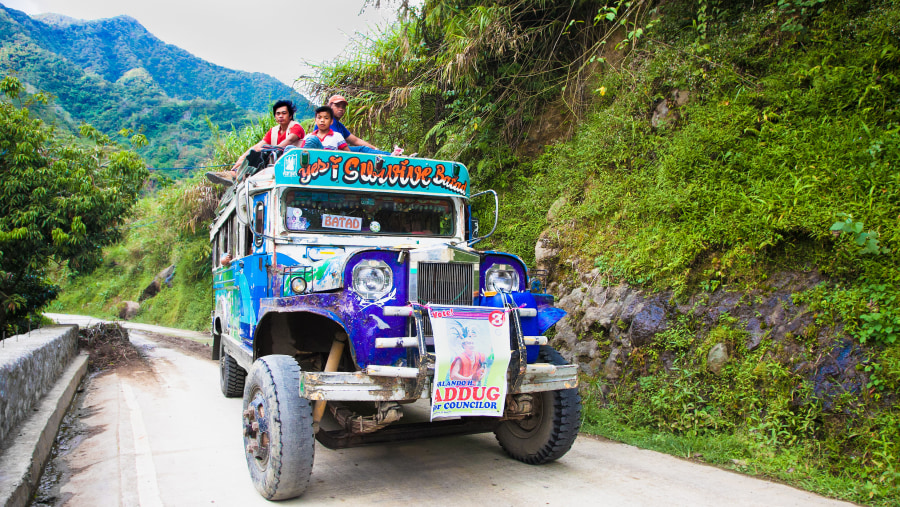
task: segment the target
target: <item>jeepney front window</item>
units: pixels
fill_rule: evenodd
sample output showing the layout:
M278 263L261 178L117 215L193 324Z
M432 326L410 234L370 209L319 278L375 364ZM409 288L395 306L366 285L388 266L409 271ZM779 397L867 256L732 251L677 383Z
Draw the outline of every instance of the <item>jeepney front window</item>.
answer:
M306 189L287 189L283 195L284 226L288 231L299 232L358 234L453 236L454 232L454 206L451 199L439 197L360 192L346 192Z

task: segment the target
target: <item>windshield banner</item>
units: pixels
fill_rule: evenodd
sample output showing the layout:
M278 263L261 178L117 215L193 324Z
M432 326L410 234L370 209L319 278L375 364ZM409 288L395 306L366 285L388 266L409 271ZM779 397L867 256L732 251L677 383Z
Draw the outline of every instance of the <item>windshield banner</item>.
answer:
M432 420L445 417L472 416L490 416L499 417L503 416L507 385L506 378L510 355L509 317L505 310L500 308L430 306L429 310L433 329L436 359L431 416Z
M469 177L467 168L462 163L426 159L375 155L344 151L294 149L282 156L275 165L276 184L302 185L316 187L363 189L464 197L468 197Z

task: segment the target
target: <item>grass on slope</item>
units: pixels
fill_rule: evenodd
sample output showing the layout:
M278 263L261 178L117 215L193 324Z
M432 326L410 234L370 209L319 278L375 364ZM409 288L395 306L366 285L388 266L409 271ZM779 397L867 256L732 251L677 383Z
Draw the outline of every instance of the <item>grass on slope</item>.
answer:
M796 298L818 313L821 326L840 322L845 332L867 347L869 383L863 392L848 392L839 406L823 408L799 375L755 353L740 353L725 382L715 380L686 355L697 344L680 348L678 337L662 337L652 354L675 353L677 370L624 380L610 396L599 395L603 380L587 379L585 429L605 436L687 457L700 453L706 461L776 478L829 495L880 506L900 503L900 410L895 392L900 385L900 162L900 62L896 28L900 22L900 8L889 2L827 2L821 11L788 12L793 2L779 2L777 6L753 9L711 3L703 33L695 29L696 11L679 11L675 2L619 66L605 66L596 78L596 108L571 141L553 146L527 169L494 177L494 184L504 190L502 226L492 243L533 260L534 244L541 235L562 250L563 276L598 268L608 280L675 290L676 296L727 288L742 291L759 287L773 270L818 268L830 281ZM654 128L650 119L662 101L668 101L671 113ZM686 105L675 107L675 93L690 95ZM724 325L722 333L741 333Z
M200 331L208 330L212 305L212 283L209 255L209 243L206 226L197 220L190 229L191 209L200 189L204 192L212 192L211 188L195 179L163 189L158 195L142 199L137 205L135 215L123 241L104 250L104 264L94 272L86 275L58 272L62 288L60 297L49 306L50 311L83 314L109 319L116 318L120 307L126 301L138 301L143 291L160 271L173 264L176 266L171 288L164 285L158 295L143 302L135 321Z

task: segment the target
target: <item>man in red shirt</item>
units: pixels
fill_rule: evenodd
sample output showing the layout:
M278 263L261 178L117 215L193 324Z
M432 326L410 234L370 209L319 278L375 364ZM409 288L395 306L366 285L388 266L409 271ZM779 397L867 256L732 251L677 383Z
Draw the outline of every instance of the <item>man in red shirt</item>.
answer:
M220 172L207 172L206 176L211 182L228 185L232 185L236 175L251 150L259 152L266 145L272 145L284 148L290 146L298 147L305 136L304 129L294 119L295 107L291 101L279 100L273 106L273 113L277 124L266 133L263 139L238 158L231 170Z
M291 146L299 146L301 141L305 136L304 129L294 119L295 107L291 101L280 100L274 104L273 111L276 121L276 126L269 130L261 141L251 149L258 151L266 144L282 147ZM276 136L274 143L272 138L273 134Z

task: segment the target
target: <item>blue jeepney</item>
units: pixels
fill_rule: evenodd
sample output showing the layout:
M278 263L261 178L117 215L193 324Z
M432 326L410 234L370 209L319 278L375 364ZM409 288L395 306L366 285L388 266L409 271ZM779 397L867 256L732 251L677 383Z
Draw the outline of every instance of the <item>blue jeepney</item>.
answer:
M483 198L494 205L494 228L498 214L496 194L492 190L471 195L468 168L457 162L333 151L293 149L259 172L242 175L222 200L211 233L214 284L213 355L220 363L220 386L225 397L243 397L244 442L250 474L259 492L268 499L293 498L306 490L312 466L315 441L332 448L427 436L493 431L509 456L536 465L557 459L570 449L581 422L576 370L548 345L544 335L564 314L532 278L521 258L504 252L475 250L480 238L470 201ZM439 367L444 334L451 333L464 343L465 328L447 328L437 317L450 315L503 319L503 370L499 375L503 395L492 417L464 411L477 405L463 401L444 403L444 408L462 409L461 416L410 422L413 405L432 405L464 391L463 386L479 386L488 361L481 354L475 367L455 362L453 377ZM460 368L482 368L461 377ZM441 394L436 383L451 386Z

